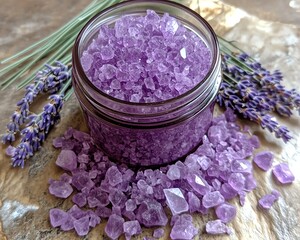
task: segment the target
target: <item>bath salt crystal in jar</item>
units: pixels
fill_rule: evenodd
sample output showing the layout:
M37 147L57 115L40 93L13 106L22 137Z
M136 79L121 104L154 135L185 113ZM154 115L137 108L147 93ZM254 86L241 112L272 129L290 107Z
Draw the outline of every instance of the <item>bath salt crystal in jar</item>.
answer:
M77 37L73 50L72 60L73 66L73 85L91 134L98 146L113 160L136 166L150 166L166 164L177 160L185 156L198 146L211 123L215 99L221 82L221 61L217 39L215 34L207 22L196 13L184 6L173 2L163 1L145 1L138 0L123 2L113 6L99 13L88 22Z

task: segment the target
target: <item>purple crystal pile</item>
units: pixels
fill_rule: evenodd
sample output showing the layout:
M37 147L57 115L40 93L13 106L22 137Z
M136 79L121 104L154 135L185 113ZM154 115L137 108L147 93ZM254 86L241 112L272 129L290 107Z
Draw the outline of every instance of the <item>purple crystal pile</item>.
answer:
M59 227L65 231L74 229L80 237L85 235L103 219L108 219L105 229L107 236L112 239L116 239L124 233L127 240L141 233L141 227L155 227L153 237L158 238L164 235L163 228L168 222L167 212L173 216L170 222L172 229L170 235L171 239L191 239L198 234L198 230L193 223L191 213L207 214L210 210L214 210L218 219L207 223L206 232L210 234L230 234L231 230L226 224L234 218L238 209L227 202L238 195L242 206L245 201L246 193L252 191L256 186L256 182L253 176L251 162L246 159L253 155L253 151L260 145L257 137L245 134L235 122L235 117L229 110L222 115L214 118L207 134L203 138L203 143L197 150L186 157L185 161L178 161L174 164L154 170L150 169L134 172L124 164L116 165L95 146L94 141L89 135L71 128L66 131L63 137L56 138L53 143L55 147L62 149L56 162L58 166L67 171L57 180L50 180L49 192L60 198L67 198L72 194L73 207L66 212L59 209L51 209L50 214L50 222L53 227ZM260 200L259 205L264 208L269 208L280 195L275 191ZM276 167L276 174L283 171L287 173L286 167Z
M211 65L211 55L210 51L201 39L194 33L188 29L180 22L166 13L162 17L152 10L148 10L146 16L133 16L127 15L117 20L113 27L105 25L101 25L98 35L91 43L83 53L81 59L82 66L89 80L99 89L103 92L113 97L130 102L148 103L149 102L158 102L176 97L188 91L198 84L205 77L209 70Z

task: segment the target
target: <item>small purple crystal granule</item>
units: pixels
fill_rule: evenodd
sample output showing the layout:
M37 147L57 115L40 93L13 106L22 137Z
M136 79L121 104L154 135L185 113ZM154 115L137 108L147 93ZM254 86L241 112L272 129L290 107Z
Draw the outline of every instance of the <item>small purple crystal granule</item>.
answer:
M283 184L287 184L292 183L295 179L295 177L292 172L291 172L287 163L283 163L276 165L273 169L273 174L278 181Z
M263 151L265 152L261 152L257 154L256 154L253 160L255 162L258 167L265 171L269 170L272 166L273 159L273 155L272 153L268 151Z
M229 234L231 233L231 229L224 224L221 220L213 220L215 221L211 221L207 222L206 227L206 232L210 234L216 235L217 234Z
M190 218L184 215L180 216L179 215L177 219L176 219L171 231L170 235L171 239L175 239L188 240L193 239L193 238L197 233L198 235L198 231L193 224L192 219L192 217L190 217Z
M184 212L187 212L189 208L187 201L185 199L183 194L179 188L174 188L170 189L164 189L164 193L166 198L167 204L174 215L177 215Z
M238 195L242 204L245 200L246 193L252 191L256 186L250 161L245 158L253 154L254 149L258 147L257 142L246 134L240 131L240 128L235 122L233 113L229 111L224 114L213 119L210 132L219 133L218 127L227 133L222 136L218 133L217 140L212 136L205 135L202 139L202 144L182 162L178 161L171 165L154 170L148 169L134 172L124 164L115 164L99 149L94 144L95 140L88 135L73 129L68 129L64 136L54 143L56 147L61 146L62 152L58 158L57 165L69 172L60 176L59 180L50 180L49 192L58 197L67 198L73 191L72 200L75 205L67 212L54 208L50 212L50 221L52 226L66 231L74 229L80 237L85 235L103 219L108 219L105 229L107 236L112 239L117 239L124 233L127 240L133 236L141 233L141 227L161 227L154 231L153 237L161 237L164 233L162 228L166 226L169 220L164 207L168 207L173 216L170 223L172 227L170 235L171 239L192 239L198 232L193 223L191 213L207 214L210 210L214 210L218 219L207 223L206 229L209 234L229 234L230 230L225 224L231 221L236 215L236 208L226 202ZM268 197L266 201L262 200L262 208L272 204ZM65 157L72 161L72 168L64 161ZM273 190L272 196L278 199L279 193ZM86 211L79 208L89 208Z
M176 97L188 91L200 82L206 76L211 65L211 55L210 51L202 40L196 34L189 30L177 20L166 13L161 17L152 10L148 10L146 16L142 17L130 16L125 16L117 20L114 27L101 24L98 36L87 48L83 53L81 60L82 67L90 80L97 88L113 97L130 102L136 102L145 103L162 101Z
M279 198L280 194L277 190L273 190L271 194L268 194L262 197L259 201L259 203L258 201L260 207L264 209L270 209L276 200L277 201Z

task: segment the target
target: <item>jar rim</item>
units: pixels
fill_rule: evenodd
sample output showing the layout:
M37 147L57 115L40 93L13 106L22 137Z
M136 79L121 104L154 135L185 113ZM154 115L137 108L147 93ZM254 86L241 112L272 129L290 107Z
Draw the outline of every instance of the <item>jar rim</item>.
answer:
M218 67L219 48L218 41L217 37L213 29L207 21L196 12L189 8L179 3L165 0L128 0L113 5L101 11L91 18L84 26L80 31L75 41L72 52L72 63L74 67L76 63L76 68L77 72L88 87L102 96L110 100L120 104L129 106L150 107L158 107L184 98L195 92L198 89L210 79ZM79 48L82 37L88 28L93 24L95 20L104 15L108 14L116 8L121 8L124 6L140 3L146 3L144 2L154 3L152 2L160 3L173 6L183 10L187 12L192 16L199 20L206 29L210 33L213 40L213 45L212 58L211 65L209 70L203 79L191 89L173 98L161 101L145 103L125 101L111 96L102 91L93 84L86 75L83 69L80 59L79 52Z

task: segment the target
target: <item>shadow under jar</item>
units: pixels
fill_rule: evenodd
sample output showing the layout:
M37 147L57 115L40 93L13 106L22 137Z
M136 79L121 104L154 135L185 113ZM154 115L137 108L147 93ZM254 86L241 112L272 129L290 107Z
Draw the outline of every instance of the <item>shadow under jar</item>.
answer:
M115 5L99 13L86 24L79 34L74 45L72 58L73 68L73 85L75 93L83 111L85 119L95 143L113 160L133 166L157 166L170 163L184 157L196 148L201 142L202 138L207 131L212 121L215 99L221 83L221 60L216 35L206 21L193 11L181 5L167 1L148 1L134 0ZM203 41L210 51L211 55L211 65L206 76L198 84L188 91L176 97L164 101L148 103L136 103L117 99L99 90L87 77L82 67L80 59L83 53L97 36L100 26L104 24L112 27L116 21L125 15L144 16L148 9L154 10L157 14L162 15L168 13L179 21L188 29L196 34Z

